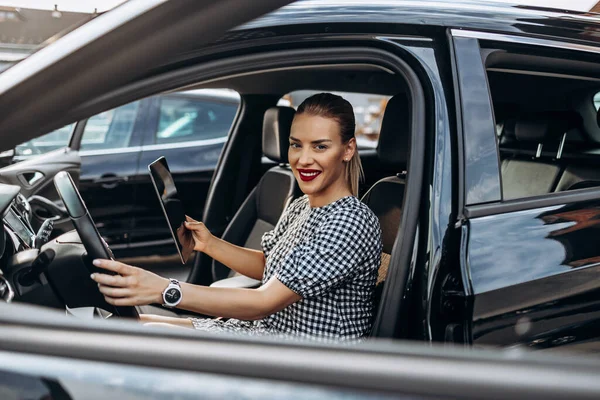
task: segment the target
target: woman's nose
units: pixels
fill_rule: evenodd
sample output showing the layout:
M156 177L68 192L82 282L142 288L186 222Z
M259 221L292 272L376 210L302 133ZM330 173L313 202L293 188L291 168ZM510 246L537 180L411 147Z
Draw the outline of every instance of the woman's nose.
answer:
M300 154L298 161L299 164L304 166L312 164L313 162L312 154L309 152L311 151L303 150Z

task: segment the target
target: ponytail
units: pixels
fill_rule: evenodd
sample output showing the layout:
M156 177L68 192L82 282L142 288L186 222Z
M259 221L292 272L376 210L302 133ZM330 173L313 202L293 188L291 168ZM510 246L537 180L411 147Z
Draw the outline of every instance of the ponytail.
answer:
M359 183L364 180L364 173L360 157L357 150L356 150L354 155L346 165L346 179L349 184L351 192L354 196L358 196L359 192Z

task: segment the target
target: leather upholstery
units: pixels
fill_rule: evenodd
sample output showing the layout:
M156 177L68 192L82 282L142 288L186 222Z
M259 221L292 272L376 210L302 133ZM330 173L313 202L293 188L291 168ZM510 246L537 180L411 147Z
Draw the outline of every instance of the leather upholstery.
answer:
M290 107L278 107L269 108L265 113L263 121L263 133L262 142L263 154L269 159L278 163L284 164L288 162L287 156L289 145L289 138L291 126L295 113L294 109Z
M365 194L362 200L374 213L378 217L382 232L382 261L378 273L378 277L375 292L375 316L377 314L392 250L399 230L401 226L402 206L405 192L405 180L398 175L384 178L375 183ZM392 166L400 173L406 168L409 150L411 129L410 115L412 106L405 94L399 94L391 98L386 107L382 124L377 152L379 158L382 163Z
M410 149L411 119L412 106L407 94L402 93L394 96L388 101L382 122L377 150L379 161L386 165L397 166L400 172L406 168Z

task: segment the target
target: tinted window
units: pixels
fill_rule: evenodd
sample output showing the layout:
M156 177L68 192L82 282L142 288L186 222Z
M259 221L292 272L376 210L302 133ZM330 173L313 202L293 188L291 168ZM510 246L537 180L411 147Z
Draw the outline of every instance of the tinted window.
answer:
M20 156L27 156L43 154L61 148L67 147L69 143L75 124L70 124L47 134L16 146L15 151L15 155Z
M103 112L88 119L86 124L81 143L80 150L98 150L124 148L129 146L134 127L135 121L139 111L139 100L114 109Z
M377 146L381 124L386 105L391 96L360 93L340 92L331 92L343 97L352 104L354 111L356 123L356 133L357 145L359 149L375 149ZM318 91L301 90L287 94L281 99L279 105L288 105L296 108L307 98L314 94L322 92Z
M157 144L213 139L227 136L238 108L237 103L220 102L184 96L180 97L164 97L160 99L160 111L158 127L155 139Z

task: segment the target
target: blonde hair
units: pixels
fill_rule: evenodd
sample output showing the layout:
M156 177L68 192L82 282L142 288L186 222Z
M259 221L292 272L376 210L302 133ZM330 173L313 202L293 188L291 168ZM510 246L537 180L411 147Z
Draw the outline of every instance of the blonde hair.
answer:
M346 144L353 138L355 138L355 118L352 106L349 102L340 96L329 93L318 93L304 100L297 109L296 114L306 114L324 117L334 119L339 124L342 143ZM354 196L358 196L359 190L359 183L363 180L364 176L362 165L358 151L355 151L351 159L346 164L345 174L349 189Z

